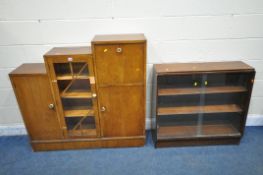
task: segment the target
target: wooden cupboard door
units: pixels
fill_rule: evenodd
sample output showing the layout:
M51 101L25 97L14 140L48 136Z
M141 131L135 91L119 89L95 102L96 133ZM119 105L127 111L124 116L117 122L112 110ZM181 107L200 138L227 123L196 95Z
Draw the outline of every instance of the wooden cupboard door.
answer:
M17 76L11 77L12 82L13 86L19 105L28 133L32 140L44 140L59 139L63 137L62 131L60 127L56 111L55 112L56 107L52 109L49 109L53 107L48 105L54 104L53 97L50 88L50 86L47 75L40 75L38 76Z
M99 88L99 99L100 115L102 123L102 133L104 137L111 137L132 136L139 136L144 135L145 115L145 107L144 86L137 86L115 87L109 87Z
M140 84L144 83L145 79L144 73L145 67L145 43L141 43L137 44L122 44L100 45L94 45L95 51L95 66L96 66L98 85L118 84L136 84L136 83Z

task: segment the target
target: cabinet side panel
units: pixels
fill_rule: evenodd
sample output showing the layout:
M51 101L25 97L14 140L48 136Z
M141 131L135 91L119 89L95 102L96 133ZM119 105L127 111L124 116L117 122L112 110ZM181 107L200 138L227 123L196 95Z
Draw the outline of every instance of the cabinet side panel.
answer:
M152 107L151 110L151 123L152 137L154 142L156 142L157 138L156 139L157 135L157 118L156 114L157 108L157 97L158 99L157 94L157 75L155 70L155 66L153 66L153 72L152 89L152 95L151 104L152 102L151 107Z
M49 109L48 106L49 104L53 104L54 102L51 92L47 76L43 75L37 76L17 76L11 77L12 82L13 86L17 99L27 130L32 140L42 140L57 139L62 138L62 133L60 129L56 112L54 109Z

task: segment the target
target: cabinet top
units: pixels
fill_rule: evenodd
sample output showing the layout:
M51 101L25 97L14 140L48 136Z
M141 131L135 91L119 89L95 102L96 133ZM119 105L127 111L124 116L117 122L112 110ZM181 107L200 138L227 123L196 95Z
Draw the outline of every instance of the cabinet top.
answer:
M157 74L182 73L202 72L206 72L225 71L254 71L254 68L241 61L232 61L230 62L214 62L194 63L183 63L163 64L155 64L155 69Z
M46 73L45 64L43 63L26 63L21 65L10 73L9 74L10 76L25 75L46 75Z
M146 42L146 38L145 38L144 34L112 34L108 35L95 35L95 36L92 41L93 44L106 44L123 43L141 43Z
M92 54L91 49L92 48L88 46L85 46L81 47L55 47L53 48L44 55L45 56L53 56L64 55L66 56L71 55L88 55Z

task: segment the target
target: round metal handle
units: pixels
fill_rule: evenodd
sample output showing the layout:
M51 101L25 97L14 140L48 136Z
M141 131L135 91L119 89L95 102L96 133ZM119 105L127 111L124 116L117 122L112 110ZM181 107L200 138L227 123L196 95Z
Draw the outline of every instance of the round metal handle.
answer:
M208 84L208 81L205 81L205 86L209 85Z
M106 110L106 109L103 105L101 108L101 112L105 112Z
M50 109L54 109L55 105L51 103L51 104L48 105L49 110Z
M122 52L122 48L117 48L116 51L117 53L121 53Z
M97 97L96 93L93 93L92 96L92 98L96 98Z

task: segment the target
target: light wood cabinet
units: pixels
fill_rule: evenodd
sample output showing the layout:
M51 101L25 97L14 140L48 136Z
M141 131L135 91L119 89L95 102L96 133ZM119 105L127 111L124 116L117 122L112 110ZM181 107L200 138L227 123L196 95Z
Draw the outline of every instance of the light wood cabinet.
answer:
M143 35L134 35L133 39L126 40L120 36L113 37L109 35L101 35L95 37L92 41L93 50L97 84L98 99L99 111L102 125L102 137L109 137L118 136L122 137L127 136L136 138L137 137L145 137L145 97L146 71L145 67L146 63L146 41Z
M42 72L41 77L33 73L34 80L28 76L18 79L12 75L22 76L19 68L10 74L24 120L30 136L33 149L37 151L48 150L111 147L143 146L145 142L145 122L146 56L146 40L143 34L132 34L130 35L96 35L92 41L92 47L58 47L52 49L44 55L45 67L40 63L38 67L31 63L32 69L37 70L41 68Z

